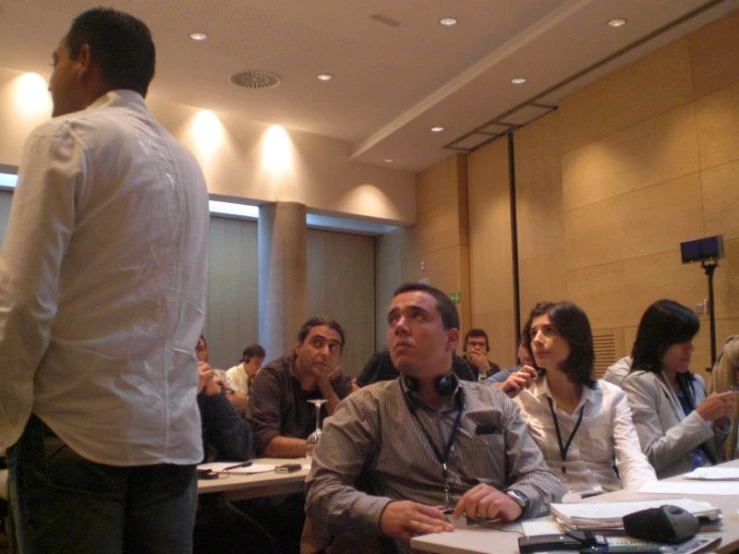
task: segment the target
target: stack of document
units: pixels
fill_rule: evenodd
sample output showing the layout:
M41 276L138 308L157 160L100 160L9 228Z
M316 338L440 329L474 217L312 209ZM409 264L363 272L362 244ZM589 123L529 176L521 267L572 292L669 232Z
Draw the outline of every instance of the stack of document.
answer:
M739 467L702 467L696 469L689 473L683 475L684 479L716 481L735 481L739 480Z
M707 502L681 498L671 498L669 499L599 502L586 502L562 504L552 504L550 508L552 513L559 523L567 529L578 529L585 530L604 529L618 530L623 529L623 517L628 514L650 508L658 508L666 504L678 506L698 517L710 520L718 520L721 516L721 510Z

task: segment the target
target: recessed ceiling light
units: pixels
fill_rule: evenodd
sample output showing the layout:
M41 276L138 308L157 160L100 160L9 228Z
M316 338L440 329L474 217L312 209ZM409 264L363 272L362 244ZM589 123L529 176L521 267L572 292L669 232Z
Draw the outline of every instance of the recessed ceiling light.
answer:
M203 41L207 39L208 37L206 33L202 32L194 32L190 34L190 38L195 41Z
M526 83L527 80L528 79L519 77L520 78L515 78L511 79L511 83L515 85L520 85Z
M439 23L443 26L452 26L456 25L458 21L456 18L452 17L445 17L441 19L440 18Z
M385 157L384 162L389 163L393 163L395 160L392 158L386 158Z
M431 128L431 131L435 133L439 133L443 131L444 131L444 127L440 126L436 126Z
M329 74L325 73L327 74L320 74L316 77L320 80L323 81L328 81L332 79L333 78L333 74Z
M608 21L608 25L614 28L617 28L623 26L627 23L627 20L623 18L615 18Z

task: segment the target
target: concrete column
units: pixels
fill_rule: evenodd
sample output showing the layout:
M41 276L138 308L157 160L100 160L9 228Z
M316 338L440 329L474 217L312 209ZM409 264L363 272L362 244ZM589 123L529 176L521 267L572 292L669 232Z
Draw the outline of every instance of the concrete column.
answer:
M293 348L299 327L307 317L307 254L306 205L293 202L278 202L260 207L258 228L259 298L259 340L266 350L268 361L281 356Z

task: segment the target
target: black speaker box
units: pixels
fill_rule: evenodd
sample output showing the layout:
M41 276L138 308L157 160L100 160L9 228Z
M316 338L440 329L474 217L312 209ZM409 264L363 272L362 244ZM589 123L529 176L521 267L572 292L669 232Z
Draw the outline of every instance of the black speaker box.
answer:
M713 236L684 242L680 243L682 263L687 263L700 262L713 259L720 259L724 257L723 235Z
M696 517L680 507L672 505L665 505L658 508L652 508L629 514L623 517L624 529L629 536L649 541L668 543L681 542L694 536L698 532L700 525Z

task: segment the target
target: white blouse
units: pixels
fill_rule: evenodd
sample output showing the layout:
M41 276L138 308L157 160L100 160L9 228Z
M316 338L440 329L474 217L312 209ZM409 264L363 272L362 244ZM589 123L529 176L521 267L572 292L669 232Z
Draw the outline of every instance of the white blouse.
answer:
M597 382L595 389L584 387L580 402L571 415L559 409L549 389L546 377L542 377L529 389L523 391L515 400L520 407L532 438L537 442L550 469L567 484L568 491L585 495L624 488L635 489L647 482L656 480L656 474L641 449L626 395L618 386L601 380ZM555 422L555 416L560 429L562 444L566 445L577 424L582 409L582 420L572 440L563 462Z

